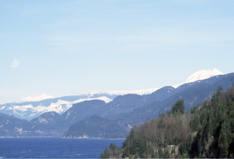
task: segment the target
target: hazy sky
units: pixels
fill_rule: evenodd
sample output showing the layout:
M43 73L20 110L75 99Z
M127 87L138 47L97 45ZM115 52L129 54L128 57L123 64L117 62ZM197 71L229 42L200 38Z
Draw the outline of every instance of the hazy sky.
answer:
M0 74L0 103L11 102L26 96L35 96L44 93L54 96L74 95L84 93L94 90L135 90L161 87L167 85L174 85L184 82L189 75L199 70L216 68L225 73L234 72L234 0L228 0L112 0L0 0Z

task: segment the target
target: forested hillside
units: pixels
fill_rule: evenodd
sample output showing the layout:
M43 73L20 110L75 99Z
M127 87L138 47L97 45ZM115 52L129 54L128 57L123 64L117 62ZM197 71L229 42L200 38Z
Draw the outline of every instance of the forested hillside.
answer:
M65 135L65 137L69 137L74 138L78 137L83 138L87 137L88 138L125 138L128 133L128 132L125 127L108 119L104 118L95 115L90 117L76 123L71 126Z
M220 87L212 97L212 98L203 102L202 104L193 108L190 113L184 113L184 103L182 99L179 99L173 106L170 112L159 116L158 118L150 120L138 127L133 128L120 150L111 144L110 148L105 150L101 156L103 158L109 157L150 158L182 158L180 157L200 158L204 157L209 158L234 158L234 87L233 87L225 91L224 93Z
M193 119L190 123L192 130L197 133L193 140L191 147L192 148L188 148L187 152L192 158L197 156L202 157L229 157L234 158L234 87L230 88L223 94L221 87L214 95L211 100L205 101L202 106L193 109L192 112Z

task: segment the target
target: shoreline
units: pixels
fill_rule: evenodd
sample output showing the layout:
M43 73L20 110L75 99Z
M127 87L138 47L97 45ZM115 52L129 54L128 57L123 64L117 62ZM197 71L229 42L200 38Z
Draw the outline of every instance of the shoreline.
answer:
M47 136L43 137L11 137L13 136L4 137L0 136L0 139L38 139L42 138L40 139L46 139L44 138L49 139L47 138L52 139L75 139L79 140L77 139L88 140L126 140L126 138L95 138L89 137L85 138L79 137L48 137L50 136L46 137Z

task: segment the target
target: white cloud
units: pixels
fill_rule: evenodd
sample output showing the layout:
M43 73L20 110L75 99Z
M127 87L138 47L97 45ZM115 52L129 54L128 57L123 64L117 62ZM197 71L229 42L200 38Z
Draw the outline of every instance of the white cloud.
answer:
M20 63L21 64L20 60L15 58L12 62L11 64L11 68L15 68L19 67Z

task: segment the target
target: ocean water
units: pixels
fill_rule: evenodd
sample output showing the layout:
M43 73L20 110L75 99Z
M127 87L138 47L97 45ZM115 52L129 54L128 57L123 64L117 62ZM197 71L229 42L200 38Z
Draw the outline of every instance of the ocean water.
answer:
M0 138L0 159L11 158L99 158L101 153L103 152L106 147L109 147L110 143L115 143L118 147L122 146L124 140L118 139L119 140L99 139L75 139L53 138Z

